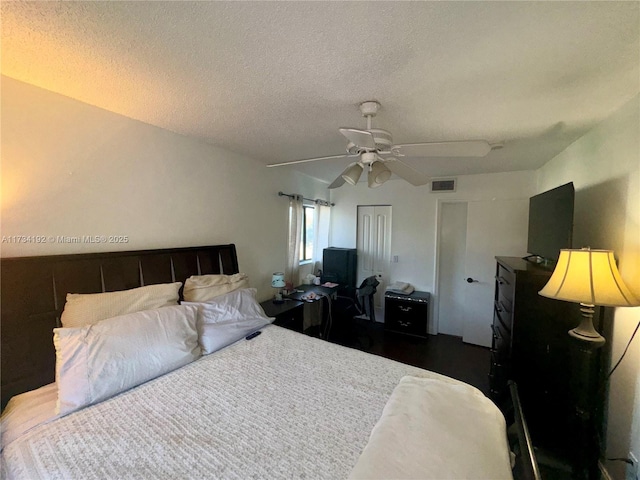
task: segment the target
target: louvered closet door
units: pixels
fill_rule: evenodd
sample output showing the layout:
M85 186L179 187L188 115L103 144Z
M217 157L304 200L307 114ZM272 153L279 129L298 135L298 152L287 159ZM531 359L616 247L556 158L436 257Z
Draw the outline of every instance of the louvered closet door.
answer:
M375 275L380 283L375 296L375 307L384 308L384 290L389 281L389 272L391 256L391 228L392 206L358 206L357 244L358 276L357 287L365 278Z

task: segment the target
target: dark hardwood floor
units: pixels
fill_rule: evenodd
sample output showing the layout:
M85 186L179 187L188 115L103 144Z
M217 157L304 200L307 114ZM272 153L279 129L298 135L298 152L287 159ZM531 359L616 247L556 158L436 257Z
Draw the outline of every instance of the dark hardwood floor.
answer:
M460 337L439 334L422 338L385 331L384 324L357 319L348 331L334 335L330 335L329 340L344 345L439 373L466 382L480 389L487 396L489 392L489 385L488 378L490 359L490 352L488 348L464 343Z

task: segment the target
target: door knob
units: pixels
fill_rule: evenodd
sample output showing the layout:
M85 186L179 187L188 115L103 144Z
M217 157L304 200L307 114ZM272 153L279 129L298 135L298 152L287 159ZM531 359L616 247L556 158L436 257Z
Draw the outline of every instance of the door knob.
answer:
M469 283L478 283L478 280L476 280L470 277L468 277L467 279L466 277L466 282Z

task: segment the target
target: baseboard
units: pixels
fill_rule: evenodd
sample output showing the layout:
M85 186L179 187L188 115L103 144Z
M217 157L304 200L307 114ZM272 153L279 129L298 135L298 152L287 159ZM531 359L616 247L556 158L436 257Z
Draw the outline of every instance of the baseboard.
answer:
M601 480L613 480L611 476L603 463L599 459L598 464L598 468L599 466Z

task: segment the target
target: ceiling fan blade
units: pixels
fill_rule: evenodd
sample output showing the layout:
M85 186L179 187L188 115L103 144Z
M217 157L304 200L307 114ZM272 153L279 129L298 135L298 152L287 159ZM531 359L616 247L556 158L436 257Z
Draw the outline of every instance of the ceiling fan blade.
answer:
M276 167L289 165L298 164L323 160L336 159L340 159L357 158L359 155L334 155L336 156L317 157L305 159L289 161L282 162L270 164L265 165L268 167Z
M346 183L345 179L343 177L341 173L328 187L330 189L332 189L340 187Z
M491 146L486 140L475 140L473 141L438 142L428 143L402 144L393 146L394 153L409 157L485 157L491 150Z
M429 180L427 176L411 167L398 159L393 157L391 158L387 158L384 163L388 168L393 173L415 186L420 186L426 184Z
M376 146L374 137L372 133L368 131L350 128L339 128L340 133L341 133L351 142L357 146L362 148L375 150Z

